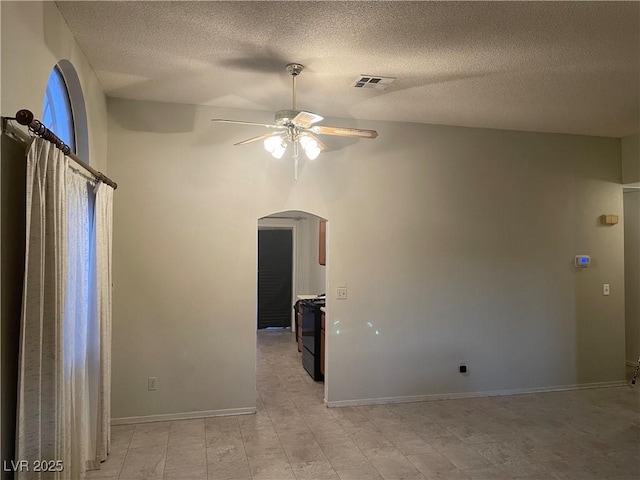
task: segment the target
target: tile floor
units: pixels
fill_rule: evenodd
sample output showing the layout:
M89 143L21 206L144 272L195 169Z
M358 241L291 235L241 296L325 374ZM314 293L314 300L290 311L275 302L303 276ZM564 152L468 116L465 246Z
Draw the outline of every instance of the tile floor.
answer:
M117 426L112 429L113 451L101 470L89 473L88 479L149 480L338 480L535 479L617 479L640 479L640 386L525 395L327 409L323 404L323 385L313 382L303 369L292 335L287 331L260 331L258 337L258 413L253 415Z

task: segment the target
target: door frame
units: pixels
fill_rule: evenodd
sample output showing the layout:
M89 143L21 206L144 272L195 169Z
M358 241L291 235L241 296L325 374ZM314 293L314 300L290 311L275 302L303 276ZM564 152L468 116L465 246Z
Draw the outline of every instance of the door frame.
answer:
M262 218L258 220L258 230L292 230L292 270L291 274L292 286L292 302L290 314L290 325L292 332L295 332L295 317L293 307L298 294L297 285L298 267L297 263L298 249L298 230L297 221L293 217L290 221L286 219L276 219ZM256 330L257 328L257 309L256 311ZM256 272L257 270L257 258L256 260Z

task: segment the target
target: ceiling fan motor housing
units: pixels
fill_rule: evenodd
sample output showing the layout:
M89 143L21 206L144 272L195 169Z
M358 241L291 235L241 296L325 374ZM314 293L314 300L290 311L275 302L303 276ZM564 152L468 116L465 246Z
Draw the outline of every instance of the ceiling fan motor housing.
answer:
M287 109L276 112L275 117L275 123L278 125L286 125L291 124L293 120L300 112L299 110L294 110Z

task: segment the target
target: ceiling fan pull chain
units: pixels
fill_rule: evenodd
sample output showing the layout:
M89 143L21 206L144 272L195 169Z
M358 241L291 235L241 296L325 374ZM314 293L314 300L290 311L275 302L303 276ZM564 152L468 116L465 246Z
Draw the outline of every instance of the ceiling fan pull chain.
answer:
M298 148L298 142L294 140L293 145L293 149L294 169L294 180L297 181L298 177L298 165L299 161Z

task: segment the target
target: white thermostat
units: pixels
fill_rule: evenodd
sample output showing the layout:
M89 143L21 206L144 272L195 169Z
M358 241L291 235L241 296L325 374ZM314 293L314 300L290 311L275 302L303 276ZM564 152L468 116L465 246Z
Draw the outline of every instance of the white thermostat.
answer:
M579 268L589 267L591 263L591 259L589 255L576 255L575 258L575 267L581 267Z

